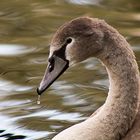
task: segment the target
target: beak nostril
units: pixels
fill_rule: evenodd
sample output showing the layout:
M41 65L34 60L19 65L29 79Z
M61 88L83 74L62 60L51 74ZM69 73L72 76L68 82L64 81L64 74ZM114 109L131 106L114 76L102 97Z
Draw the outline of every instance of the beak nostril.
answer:
M54 66L55 60L53 55L52 57L50 57L48 61L49 62L48 69L50 73L54 68Z
M49 72L51 72L54 68L54 63L52 64L50 63L48 67Z

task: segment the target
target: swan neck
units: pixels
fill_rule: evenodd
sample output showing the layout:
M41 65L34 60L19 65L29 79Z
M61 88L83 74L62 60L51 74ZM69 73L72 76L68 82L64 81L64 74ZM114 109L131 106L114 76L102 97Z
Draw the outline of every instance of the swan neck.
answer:
M113 136L111 134L111 139L115 138L115 140L117 140L124 136L126 133L131 127L135 119L138 109L139 103L138 105L139 91L139 73L137 63L135 59L135 57L127 42L124 42L125 46L119 46L115 44L116 46L109 46L110 52L107 56L102 59L103 64L104 63L108 73L110 83L108 96L105 103L99 113L98 112L99 119L104 120L104 125L109 125L104 129L107 129L112 132ZM114 50L115 47L115 52Z

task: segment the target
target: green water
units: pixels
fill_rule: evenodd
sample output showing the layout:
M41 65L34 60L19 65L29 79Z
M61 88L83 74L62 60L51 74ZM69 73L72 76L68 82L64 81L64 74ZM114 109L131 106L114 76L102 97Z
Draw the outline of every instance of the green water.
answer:
M65 22L80 16L88 16L101 18L105 20L114 27L118 29L121 34L123 34L131 45L136 55L138 64L140 64L140 0L119 0L115 1L111 0L0 0L0 121L1 119L0 128L0 140L18 139L35 140L49 140L59 132L66 128L87 118L94 111L104 103L108 90L108 79L105 68L94 58L89 59L78 65L66 71L64 75L59 78L41 97L41 105L36 104L37 96L36 89L42 77L46 67L47 66L48 48L49 43L52 36L58 27Z

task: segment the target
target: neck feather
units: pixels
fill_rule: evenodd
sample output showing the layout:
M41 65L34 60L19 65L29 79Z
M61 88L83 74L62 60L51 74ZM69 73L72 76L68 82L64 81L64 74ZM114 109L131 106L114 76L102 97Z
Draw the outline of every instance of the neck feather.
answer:
M117 40L114 41L110 46L107 44L108 49L105 56L101 58L101 61L105 64L109 77L110 84L108 96L105 103L102 108L97 115L98 116L98 120L102 121L102 125L106 126L103 128L107 134L109 131L108 140L119 140L121 136L122 138L131 127L133 123L137 113L139 104L138 105L139 91L139 74L138 67L136 62L135 57L131 49L130 49L128 44L122 36L120 35Z

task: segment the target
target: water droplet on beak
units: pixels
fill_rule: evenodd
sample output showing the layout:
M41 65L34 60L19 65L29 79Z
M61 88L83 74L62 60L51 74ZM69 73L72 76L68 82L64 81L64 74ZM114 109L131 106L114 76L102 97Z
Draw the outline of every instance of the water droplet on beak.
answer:
M41 102L40 101L40 97L42 96L38 95L37 102L38 106Z

